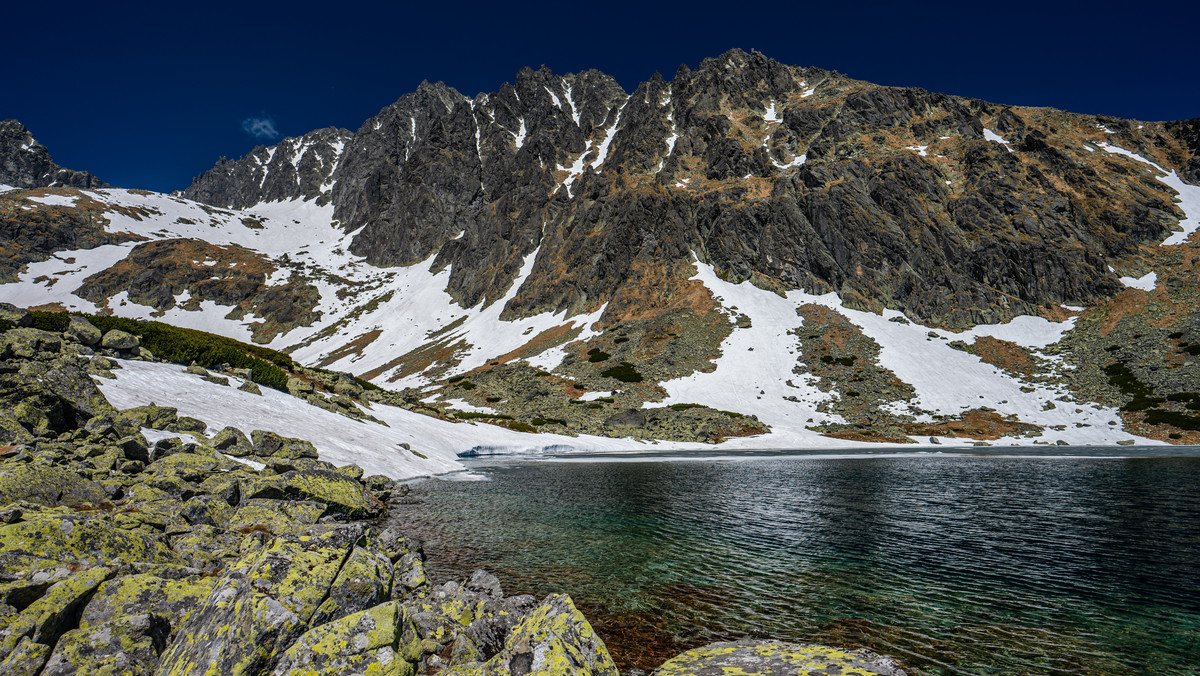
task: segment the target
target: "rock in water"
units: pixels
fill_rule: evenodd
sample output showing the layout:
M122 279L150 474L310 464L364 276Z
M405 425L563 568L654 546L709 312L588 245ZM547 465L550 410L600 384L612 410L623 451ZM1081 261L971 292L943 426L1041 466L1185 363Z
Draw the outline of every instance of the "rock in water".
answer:
M777 641L748 641L714 643L689 651L669 660L653 672L652 676L706 676L710 674L754 674L764 676L797 676L837 674L843 676L905 676L906 672L891 658L880 656L865 650L845 651L818 645L802 645Z

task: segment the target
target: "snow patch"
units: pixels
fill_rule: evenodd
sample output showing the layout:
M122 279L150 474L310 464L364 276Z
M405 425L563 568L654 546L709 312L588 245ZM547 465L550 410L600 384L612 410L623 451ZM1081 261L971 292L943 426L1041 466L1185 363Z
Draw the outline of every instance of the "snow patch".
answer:
M1011 144L1001 136L989 129L983 129L985 140L1001 144L1004 148L1010 152L1012 152Z
M1135 288L1147 291L1153 291L1157 283L1157 273L1152 271L1139 278L1135 278L1127 276L1121 277L1119 281L1127 288Z

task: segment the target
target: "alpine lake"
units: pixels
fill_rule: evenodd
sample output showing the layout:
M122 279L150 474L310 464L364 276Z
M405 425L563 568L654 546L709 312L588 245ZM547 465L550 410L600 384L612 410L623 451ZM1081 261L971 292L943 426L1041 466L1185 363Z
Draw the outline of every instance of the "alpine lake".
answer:
M1200 674L1200 447L1031 448L909 453L891 451L625 455L474 459L466 476L419 481L390 518L423 537L431 581L461 578L480 566L499 574L507 594L568 592L592 622L623 671L652 668L683 650L719 640L754 637L869 649L892 655L918 674Z

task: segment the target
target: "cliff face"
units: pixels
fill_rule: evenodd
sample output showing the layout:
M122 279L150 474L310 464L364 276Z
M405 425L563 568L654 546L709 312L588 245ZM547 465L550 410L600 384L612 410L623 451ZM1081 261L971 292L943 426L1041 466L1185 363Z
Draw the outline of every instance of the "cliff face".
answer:
M8 119L0 121L0 184L18 188L34 188L56 186L67 186L81 188L92 188L108 186L88 172L65 169L54 163L47 149L35 140L30 132L18 120Z
M1194 179L1199 169L1196 122L1147 123L1000 105L912 89L880 87L816 69L794 67L735 50L667 80L657 75L628 94L601 72L564 75L526 69L499 90L469 99L447 86L424 84L347 135L338 160L319 162L311 151L311 171L262 172L259 168L288 157L326 129L217 167L184 192L189 197L227 207L296 196L331 200L344 229L358 232L350 249L377 265L410 265L435 254L438 267L451 266L450 292L466 306L502 297L527 254L541 247L531 275L508 308L519 315L550 309L592 310L642 279L646 266L670 280L669 264L699 256L726 276L772 287L839 292L852 307L893 308L929 323L959 327L1039 312L1046 303L1088 304L1122 289L1105 261L1165 235L1181 217L1168 189L1143 175L1132 174L1097 146L1118 143ZM313 189L319 178L333 183L327 194Z
M239 160L221 159L216 166L195 179L192 185L182 192L185 197L220 207L243 208L259 203L293 199L316 200L320 205L328 202L332 185L331 176L341 160L346 144L354 137L348 130L325 127L296 138L288 138L269 148L261 146Z

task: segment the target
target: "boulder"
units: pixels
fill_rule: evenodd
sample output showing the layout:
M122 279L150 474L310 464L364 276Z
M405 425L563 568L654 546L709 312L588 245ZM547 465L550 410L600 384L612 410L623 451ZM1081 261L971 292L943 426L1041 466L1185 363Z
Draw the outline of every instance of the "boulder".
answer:
M16 327L26 327L30 325L32 320L28 310L16 306L8 303L0 303L0 320L6 320Z
M58 334L29 327L11 329L0 336L0 356L30 359L57 353L61 350L62 339Z
M715 643L686 652L669 660L654 671L652 676L698 676L710 674L761 674L765 676L781 676L841 674L852 675L905 676L905 672L894 659L880 656L865 650L845 651L818 645L802 645L777 641L745 641Z
M107 349L122 350L127 350L137 348L140 344L140 339L136 336L118 329L112 329L103 335L100 341L100 346Z
M7 658L18 646L23 638L48 646L53 646L64 632L72 628L79 610L98 587L114 573L110 568L94 567L82 571L50 587L42 597L32 603L0 631L0 658Z
M324 618L341 617L362 611L389 600L393 574L393 566L386 556L359 546L355 546L339 572L330 590L329 597L325 600L312 619L313 626L324 623Z
M254 455L262 457L295 458L318 458L317 452L312 443L301 439L287 438L272 432L260 430L253 430L250 437L253 441Z
M217 582L216 577L197 577L178 579L166 579L149 573L143 573L116 577L101 584L79 617L79 628L90 629L106 625L126 616L149 613L166 618L171 626L180 626L210 594Z
M74 472L55 467L43 465L23 465L5 464L0 467L0 504L7 504L23 500L48 506L67 505L82 503L97 503L106 499L105 491L99 484L84 478Z
M81 316L75 315L71 315L69 319L69 324L64 334L68 337L84 345L93 346L99 343L102 337L102 332L90 322Z
M344 561L363 533L361 526L344 526L304 535L284 535L273 538L267 545L250 553L230 567L206 599L178 629L173 640L161 657L159 673L172 675L226 673L259 673L273 669L278 656L310 628L309 621L327 597Z
M40 674L51 652L51 647L34 641L27 637L22 637L14 650L0 661L0 673L10 676L36 676Z
M421 642L415 628L398 602L388 602L315 628L302 635L282 656L272 674L279 676L301 673L317 676L339 676L343 674L377 674L381 676L407 676L415 672L415 666L421 655Z
M302 396L314 392L314 387L312 383L295 377L292 377L287 380L286 388L289 393L295 396Z
M360 483L340 473L318 470L308 471L290 471L278 476L259 479L246 489L248 498L262 498L274 500L308 500L327 504L327 513L342 515L349 518L358 519L376 516L384 511L385 506L365 489Z
M165 431L177 421L178 413L176 408L159 406L152 403L148 405L131 408L120 412L118 417L125 420L139 428L149 428L161 431Z
M151 674L157 666L159 653L164 649L170 632L170 623L164 618L150 612L116 618L109 622L66 632L59 640L42 672L42 676L75 676L79 674Z
M183 562L167 545L162 535L122 528L104 512L64 513L70 510L60 508L35 514L25 513L24 520L0 527L0 571L16 572L44 566L47 561L59 564L125 567L144 563L179 564Z
M441 673L445 676L523 676L528 673L549 676L619 676L619 672L602 641L568 596L555 594L550 596L512 628L501 651L482 664L454 665Z
M242 431L234 427L225 427L212 438L209 443L214 449L226 455L237 457L243 457L252 454L254 449L251 442Z

